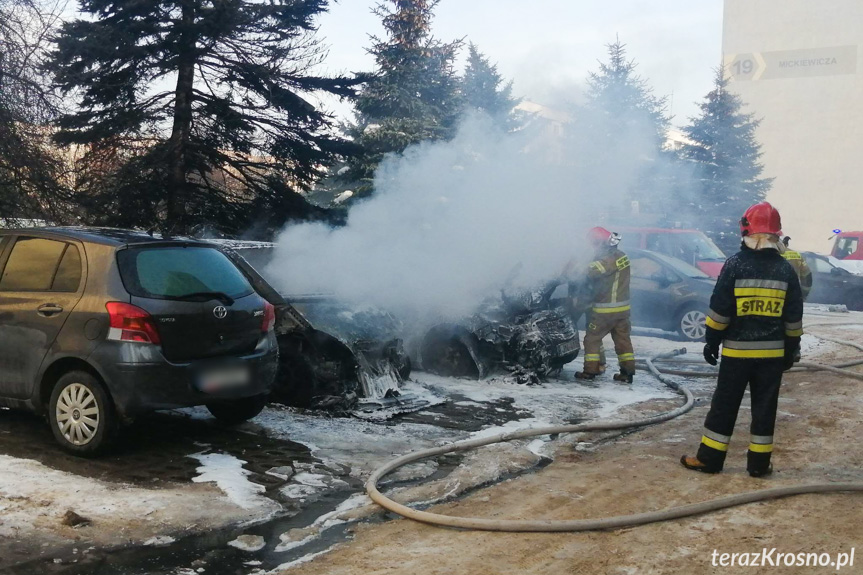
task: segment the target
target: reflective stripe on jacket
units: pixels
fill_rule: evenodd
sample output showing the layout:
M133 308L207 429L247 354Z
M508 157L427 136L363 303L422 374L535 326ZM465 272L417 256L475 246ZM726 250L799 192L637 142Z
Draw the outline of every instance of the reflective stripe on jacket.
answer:
M723 356L739 358L774 358L783 356L786 348L796 348L803 332L802 327L803 299L799 280L793 268L775 249L752 250L744 246L740 252L728 259L721 272L712 296L707 321L706 341L714 345L723 344Z
M593 309L595 313L618 313L630 310L630 276L631 272L629 259L624 252L615 248L609 248L588 266L588 277L593 285Z

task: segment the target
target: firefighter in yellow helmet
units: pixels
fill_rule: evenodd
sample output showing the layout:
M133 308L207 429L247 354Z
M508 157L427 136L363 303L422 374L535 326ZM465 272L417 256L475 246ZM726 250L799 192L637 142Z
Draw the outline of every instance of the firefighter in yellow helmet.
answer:
M812 273L804 257L799 252L792 250L788 247L791 239L789 236L785 236L782 241L785 248L782 255L794 269L800 282L803 299L806 300L812 288L813 280Z
M635 358L630 336L631 331L630 308L630 265L628 257L618 247L620 236L603 228L595 227L588 232L588 237L595 250L595 259L589 264L587 276L592 288L592 307L584 340L584 370L575 374L576 379L591 380L600 374L602 338L611 333L620 366L620 373L613 376L616 381L632 383L635 370Z

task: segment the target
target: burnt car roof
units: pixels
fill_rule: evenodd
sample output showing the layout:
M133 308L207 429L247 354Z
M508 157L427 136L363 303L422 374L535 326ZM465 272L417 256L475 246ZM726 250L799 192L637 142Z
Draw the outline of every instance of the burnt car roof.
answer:
M205 241L182 236L166 236L156 233L149 233L144 231L115 228L85 227L67 227L57 226L55 227L21 228L12 228L0 231L4 234L21 234L48 235L55 234L86 242L117 246L164 242L173 241L206 245L212 245Z

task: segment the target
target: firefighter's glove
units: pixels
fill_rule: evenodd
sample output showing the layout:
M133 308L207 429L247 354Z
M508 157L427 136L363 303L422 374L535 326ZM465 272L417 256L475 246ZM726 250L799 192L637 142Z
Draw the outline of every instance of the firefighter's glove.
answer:
M719 352L719 346L714 344L706 343L703 350L703 355L706 362L712 366L716 366L718 362Z

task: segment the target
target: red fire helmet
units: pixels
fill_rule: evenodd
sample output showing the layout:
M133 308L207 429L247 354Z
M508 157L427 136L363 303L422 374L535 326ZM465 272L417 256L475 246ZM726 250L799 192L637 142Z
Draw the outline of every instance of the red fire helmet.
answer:
M782 233L782 225L779 211L767 202L761 202L748 208L744 214L740 221L740 229L743 236L760 233L765 233L779 235Z
M593 245L597 246L602 245L607 243L612 236L612 233L606 229L602 227L594 227L587 231L587 238Z

